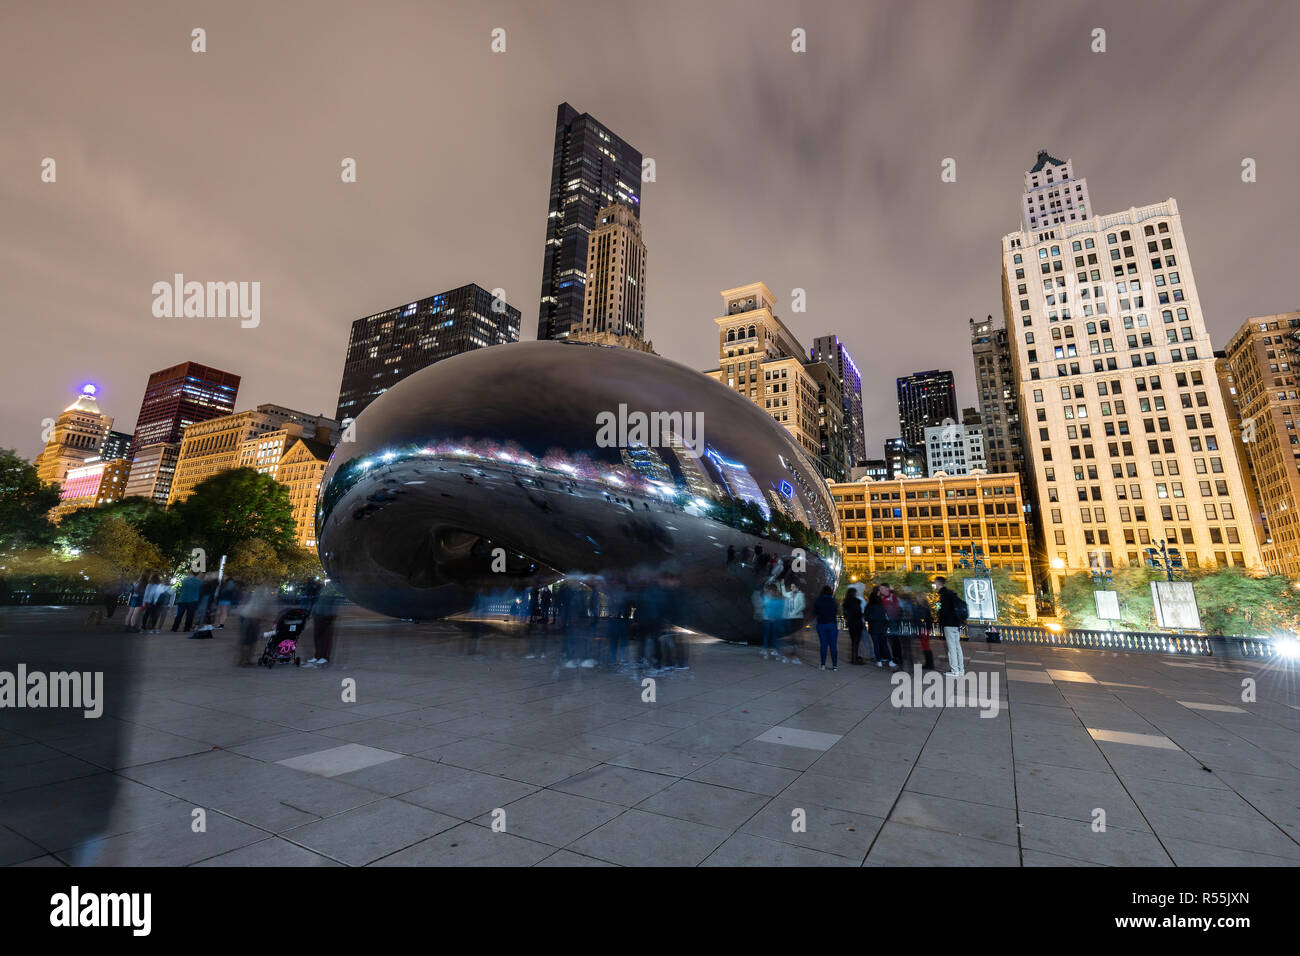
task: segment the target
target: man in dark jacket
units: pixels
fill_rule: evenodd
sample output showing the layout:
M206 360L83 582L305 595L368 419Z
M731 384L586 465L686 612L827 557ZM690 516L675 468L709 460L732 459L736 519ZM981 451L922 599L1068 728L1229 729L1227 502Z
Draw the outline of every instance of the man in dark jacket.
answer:
M814 611L816 615L816 623L820 644L821 669L825 670L827 653L829 649L833 671L838 671L838 615L839 609L834 599L832 587L824 586L814 605Z
M939 621L947 646L949 665L949 675L957 677L964 676L964 661L960 643L961 627L964 623L957 611L957 595L946 586L946 578L940 576L935 578L934 584L939 596Z

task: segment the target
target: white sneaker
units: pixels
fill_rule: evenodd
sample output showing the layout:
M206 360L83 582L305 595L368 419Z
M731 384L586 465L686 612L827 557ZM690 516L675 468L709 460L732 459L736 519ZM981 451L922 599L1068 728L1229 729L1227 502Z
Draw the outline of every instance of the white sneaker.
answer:
M824 671L826 670L826 666L824 664L820 665L820 671Z
M566 661L564 665L563 665L565 669L575 669L578 665L573 661Z
M524 658L526 660L531 660L536 658L536 655L529 653L531 654L526 654Z
M586 659L582 661L581 666L583 668L594 668L596 665L596 661L593 659Z
M884 662L879 660L876 661L876 666L879 668L883 668L884 664Z
M300 665L302 669L314 669L318 666L316 662L310 660L305 662Z
M328 665L328 659L321 658L316 661L318 667L323 667Z

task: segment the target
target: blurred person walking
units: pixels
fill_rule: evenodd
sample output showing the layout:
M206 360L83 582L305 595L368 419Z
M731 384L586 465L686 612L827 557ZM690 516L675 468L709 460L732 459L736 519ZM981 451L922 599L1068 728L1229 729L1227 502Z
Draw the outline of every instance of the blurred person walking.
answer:
M888 635L889 625L888 612L881 593L881 586L876 586L872 591L867 601L866 618L868 631L871 637L876 666L883 668L887 663L891 668L897 666L896 662L890 655Z
M848 629L851 645L851 656L850 663L854 665L862 665L866 663L858 652L863 634L865 611L865 603L858 593L857 588L848 588L842 606L847 631Z
M315 598L312 616L315 657L308 660L305 666L316 667L326 667L334 657L333 650L336 620L342 596L333 584L329 583L323 586Z
M164 593L170 590L169 586L164 584L162 576L155 574L150 577L148 586L145 590L143 599L144 613L142 628L143 632L153 634L160 633L156 627L161 613L165 613L160 603L163 599Z
M273 626L275 617L276 594L271 587L263 584L253 588L239 607L240 627L240 636L237 648L237 663L241 666L255 666L254 654L261 641L265 622L269 615Z

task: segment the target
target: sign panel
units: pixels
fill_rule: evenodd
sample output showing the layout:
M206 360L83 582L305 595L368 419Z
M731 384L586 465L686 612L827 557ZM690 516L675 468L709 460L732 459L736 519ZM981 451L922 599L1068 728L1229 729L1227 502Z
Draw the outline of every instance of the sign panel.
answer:
M1121 616L1119 607L1118 592L1111 590L1095 590L1096 617L1101 620L1119 620Z
M968 619L974 621L996 621L998 616L996 593L991 580L983 577L968 577L963 582L964 598L968 607Z
M1184 581L1156 581L1151 583L1151 588L1157 625L1163 628L1185 630L1201 630L1201 621L1192 583Z

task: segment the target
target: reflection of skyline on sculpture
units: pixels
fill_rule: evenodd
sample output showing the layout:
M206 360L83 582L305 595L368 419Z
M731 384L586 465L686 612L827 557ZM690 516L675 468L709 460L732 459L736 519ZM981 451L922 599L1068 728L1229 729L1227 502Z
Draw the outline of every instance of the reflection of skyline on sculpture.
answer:
M376 401L356 422L357 443L340 445L323 481L318 520L323 564L352 598L371 608L402 617L436 617L465 610L475 592L530 578L539 564L550 579L572 574L620 576L690 576L692 594L680 593L680 623L709 632L751 636L753 580L741 580L730 568L731 556L744 550L789 558L798 547L808 554L804 589L835 583L840 556L822 537L834 534L834 509L824 481L786 431L751 403L689 368L644 353L540 341L504 346L447 360L404 381ZM702 412L709 428L704 454L697 459L675 434L662 446L599 447L594 417L622 401ZM503 382L501 369L510 369L510 381L565 388L560 410L513 403L506 393L490 409L466 400L482 381ZM511 570L492 572L491 556L503 551Z

